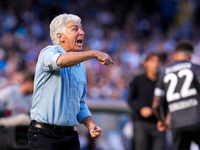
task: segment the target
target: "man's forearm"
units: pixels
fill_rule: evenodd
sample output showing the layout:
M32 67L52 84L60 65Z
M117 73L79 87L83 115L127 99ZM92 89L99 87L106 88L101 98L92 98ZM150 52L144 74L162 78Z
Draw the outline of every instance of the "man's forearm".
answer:
M152 106L154 115L158 118L157 119L164 122L165 119L164 114L163 108L161 107L162 101L160 97L155 96L153 102Z
M160 107L157 108L155 109L154 107L153 112L155 116L156 116L158 120L163 121L165 120L163 113L164 115L163 111L164 110Z
M89 117L85 117L82 121L83 124L90 130L92 130L95 125L95 123L92 118L91 116L87 116Z
M90 50L92 51L76 52L70 52L62 54L60 56L57 61L57 65L62 68L70 67L78 64L79 63L84 62L82 61L88 60L92 58L95 58L97 54L97 51L95 50Z

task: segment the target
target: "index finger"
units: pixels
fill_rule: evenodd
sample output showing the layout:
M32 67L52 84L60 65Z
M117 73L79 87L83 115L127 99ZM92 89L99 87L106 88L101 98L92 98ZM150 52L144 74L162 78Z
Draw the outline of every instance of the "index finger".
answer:
M112 59L110 57L110 62L113 66L114 64L114 63Z

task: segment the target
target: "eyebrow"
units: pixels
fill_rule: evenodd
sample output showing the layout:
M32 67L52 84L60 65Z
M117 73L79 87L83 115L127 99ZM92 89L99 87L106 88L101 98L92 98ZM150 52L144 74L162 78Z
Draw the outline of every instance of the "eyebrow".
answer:
M78 25L72 25L71 28L75 27L80 27ZM82 26L80 26L81 30L82 28Z

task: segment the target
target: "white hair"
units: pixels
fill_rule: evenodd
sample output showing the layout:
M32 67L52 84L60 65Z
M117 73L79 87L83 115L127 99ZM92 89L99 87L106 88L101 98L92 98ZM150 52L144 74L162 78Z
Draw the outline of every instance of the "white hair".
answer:
M71 21L75 22L79 22L80 24L81 20L80 17L77 16L72 14L62 14L54 18L51 22L49 28L50 26L50 35L53 45L59 45L60 43L59 39L57 37L57 33L59 33L66 34L66 30L67 30L66 24Z

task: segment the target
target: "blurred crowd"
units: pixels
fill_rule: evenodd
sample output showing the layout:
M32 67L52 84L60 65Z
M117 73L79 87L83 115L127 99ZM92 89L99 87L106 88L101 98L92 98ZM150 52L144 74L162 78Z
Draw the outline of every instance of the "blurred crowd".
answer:
M149 52L155 51L161 53L163 60L163 67L171 63L172 59L172 51L176 43L181 39L190 39L195 46L195 54L192 61L200 65L200 1L196 0L131 0L97 0L93 1L85 0L80 1L76 0L23 0L17 1L15 0L5 1L0 0L0 5L0 89L10 85L22 83L25 72L30 72L34 73L38 55L41 50L48 45L52 44L49 35L49 25L51 20L57 15L61 13L70 13L75 14L81 17L83 29L85 31L84 50L94 49L108 53L116 64L112 66L102 66L95 58L84 62L88 78L88 88L87 97L94 99L102 98L103 99L126 100L128 96L128 85L133 76L143 69L142 63L145 55Z

